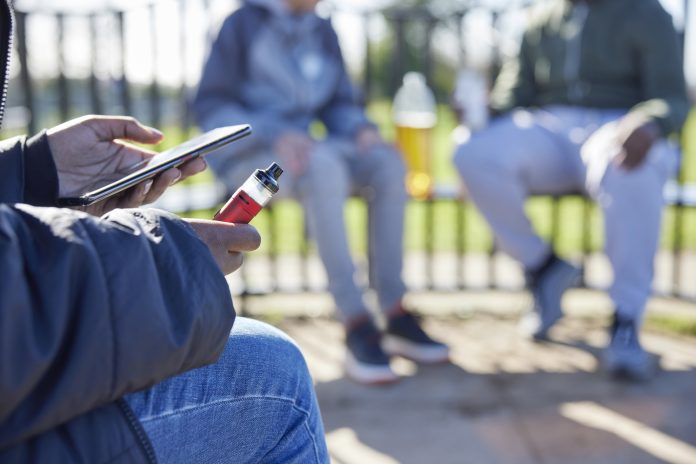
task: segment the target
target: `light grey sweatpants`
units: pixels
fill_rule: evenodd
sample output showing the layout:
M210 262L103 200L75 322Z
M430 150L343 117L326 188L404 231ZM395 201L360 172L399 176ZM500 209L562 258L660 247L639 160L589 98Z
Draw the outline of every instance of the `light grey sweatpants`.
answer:
M389 311L400 301L406 291L402 278L404 211L406 199L404 184L404 169L400 154L388 145L379 146L365 153L358 153L353 143L342 140L329 139L316 144L309 158L309 164L303 175L296 177L286 171L280 179L279 197L291 195L297 198L303 206L312 237L316 240L318 251L327 272L329 289L344 320L353 320L367 313L362 291L355 281L355 268L349 248L344 217L344 203L351 194L360 194L367 200L370 248L371 286L376 290L382 311ZM242 155L219 167L212 164L218 178L232 190L242 184L254 169L264 168L273 161L279 161L271 151L259 151L252 154Z
M623 315L639 320L651 291L654 260L659 238L665 181L676 173L678 164L678 150L665 140L658 141L651 149L644 163L634 170L626 171L611 162L618 152L615 136L616 122L626 111L586 109L574 107L553 106L534 111L520 110L493 122L490 127L474 135L456 149L455 162L471 198L490 224L501 249L520 261L527 269L540 265L550 248L534 231L524 211L525 198L531 194L561 194L574 191L585 191L596 200L604 212L606 253L612 266L614 277L610 295L617 309Z

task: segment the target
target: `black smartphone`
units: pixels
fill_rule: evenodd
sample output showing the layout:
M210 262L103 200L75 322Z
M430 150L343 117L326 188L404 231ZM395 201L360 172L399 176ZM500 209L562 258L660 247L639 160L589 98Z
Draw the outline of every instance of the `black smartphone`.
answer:
M139 165L119 179L93 190L74 197L68 197L58 198L59 206L86 206L98 202L123 191L166 170L177 166L209 153L246 136L251 133L251 125L236 125L217 128L196 137L154 156L143 165Z

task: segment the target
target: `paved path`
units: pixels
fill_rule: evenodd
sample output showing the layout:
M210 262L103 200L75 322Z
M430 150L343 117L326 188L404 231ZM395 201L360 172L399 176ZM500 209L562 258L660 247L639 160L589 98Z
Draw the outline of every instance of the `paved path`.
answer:
M552 333L557 343L536 344L518 338L514 318L506 314L474 313L458 316L433 315L426 320L427 329L453 347L453 363L441 366L420 367L400 359L396 367L406 378L395 386L375 388L359 386L343 378L341 364L344 354L340 325L326 318L290 319L279 324L301 345L315 379L333 462L337 464L436 463L584 464L588 463L635 464L663 462L676 463L696 463L696 341L654 333L643 334L645 347L661 356L662 375L646 385L617 384L597 372L596 356L607 339L601 320L573 316L561 322Z

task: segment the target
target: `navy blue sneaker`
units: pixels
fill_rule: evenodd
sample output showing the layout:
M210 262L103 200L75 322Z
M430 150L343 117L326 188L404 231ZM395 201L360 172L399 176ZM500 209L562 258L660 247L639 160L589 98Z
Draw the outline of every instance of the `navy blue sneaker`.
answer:
M604 370L617 379L632 381L645 381L653 377L657 369L657 363L654 357L647 353L640 345L637 324L633 319L620 317L617 313L610 330L611 339L609 344L602 354L601 363Z
M435 341L429 336L425 332L421 327L416 317L410 313L402 310L398 315L389 318L385 334L382 341L382 347L388 354L394 356L398 355L419 363L430 364L442 363L449 360L449 350L448 346L440 342Z
M534 302L533 310L525 315L520 322L520 329L523 334L538 340L544 340L548 338L548 331L562 316L561 299L566 290L579 282L582 272L576 267L552 254L537 272L530 272L526 273L527 286L532 294Z
M347 351L345 362L346 376L359 383L369 385L387 384L398 381L399 377L390 367L389 358L381 347L382 335L371 319L367 320L347 329L346 338Z

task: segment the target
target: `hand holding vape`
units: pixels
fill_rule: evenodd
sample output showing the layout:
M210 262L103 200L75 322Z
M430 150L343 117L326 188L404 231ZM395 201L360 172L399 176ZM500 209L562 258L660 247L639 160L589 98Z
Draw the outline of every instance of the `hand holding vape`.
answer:
M252 174L232 196L227 202L215 215L213 219L219 221L233 223L241 223L248 224L269 201L272 197L279 189L277 181L284 170L274 161L267 169L263 170L257 169Z

